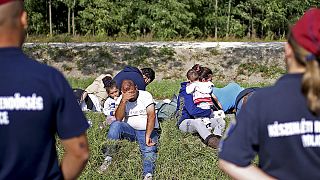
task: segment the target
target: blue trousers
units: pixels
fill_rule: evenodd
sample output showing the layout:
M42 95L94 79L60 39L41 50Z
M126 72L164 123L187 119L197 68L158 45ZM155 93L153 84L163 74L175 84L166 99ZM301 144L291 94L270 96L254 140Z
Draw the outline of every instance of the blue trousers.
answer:
M126 139L130 141L137 141L139 145L141 154L142 154L143 164L143 176L144 176L148 173L149 173L153 174L155 169L155 163L157 156L157 144L153 146L147 146L145 140L145 135L146 131L144 130L136 130L133 128L127 123L118 121L114 121L110 126L109 132L108 133L107 138L113 140L117 140ZM154 130L151 135L152 141L155 143L159 142L158 141L158 134L157 130Z

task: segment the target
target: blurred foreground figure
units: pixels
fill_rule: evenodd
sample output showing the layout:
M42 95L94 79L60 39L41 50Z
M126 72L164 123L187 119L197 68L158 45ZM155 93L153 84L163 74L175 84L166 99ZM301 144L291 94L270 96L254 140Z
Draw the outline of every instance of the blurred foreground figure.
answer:
M304 15L292 28L288 38L288 42L285 46L285 60L287 67L288 73L280 78L274 86L262 89L256 92L248 101L247 105L242 108L236 119L236 123L232 123L224 139L220 145L219 162L220 167L232 177L236 179L288 179L292 180L297 179L320 179L320 73L320 9L313 8L307 11ZM251 164L256 155L259 155L259 168Z
M89 155L86 133L88 124L74 97L73 92L62 74L55 69L39 63L29 58L22 52L21 47L24 41L27 24L27 15L23 8L23 1L17 0L0 0L0 82L1 86L0 91L0 135L1 139L0 148L0 179L71 179L76 179L80 174L87 162ZM60 165L57 156L55 135L58 135L64 148L65 152Z

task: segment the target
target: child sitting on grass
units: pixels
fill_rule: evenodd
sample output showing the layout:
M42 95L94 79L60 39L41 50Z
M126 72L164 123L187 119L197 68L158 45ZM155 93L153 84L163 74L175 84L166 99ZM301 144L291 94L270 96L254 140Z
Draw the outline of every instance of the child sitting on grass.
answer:
M214 86L215 85L211 82L212 78L211 76L212 72L209 68L205 68L200 72L200 76L199 73L192 69L190 69L187 73L187 77L190 82L191 83L186 86L186 93L191 94L193 94L193 102L198 105L196 106L202 109L210 109L213 104L212 97L211 98L212 90ZM210 117L207 117L203 118L198 118L205 124L207 128L211 130L212 129L210 120Z
M119 90L116 85L116 82L113 80L111 80L105 84L105 88L108 94L108 97L104 103L103 112L104 113L106 117L106 121L104 125L109 124L109 125L114 121L116 120L114 114L115 107L115 103L119 96Z

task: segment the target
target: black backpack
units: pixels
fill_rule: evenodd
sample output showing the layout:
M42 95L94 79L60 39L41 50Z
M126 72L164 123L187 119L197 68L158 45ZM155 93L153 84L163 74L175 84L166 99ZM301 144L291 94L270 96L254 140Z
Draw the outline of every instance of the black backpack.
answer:
M80 105L81 102L80 102L82 95L85 91L81 89L77 88L74 88L73 91L74 94L79 105ZM92 110L93 108L93 103L89 96L87 96L84 101L85 101L86 104L88 109Z

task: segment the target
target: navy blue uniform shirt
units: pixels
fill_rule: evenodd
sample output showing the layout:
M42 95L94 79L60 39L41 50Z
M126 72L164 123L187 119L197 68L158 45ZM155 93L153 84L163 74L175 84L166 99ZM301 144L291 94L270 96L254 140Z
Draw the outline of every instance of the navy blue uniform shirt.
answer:
M248 100L247 105L242 108L238 116L235 124L231 124L231 128L226 133L226 135L220 145L220 149L219 158L243 167L249 166L257 153L259 157L259 167L268 174L279 179L288 179L292 180L297 179L320 179L320 117L315 116L308 110L306 98L302 95L301 88L302 74L287 74L282 77L274 86L260 89Z
M114 81L115 79L118 88L121 89L121 85L123 80L132 80L137 86L139 91L140 90L146 90L146 85L143 76L141 72L138 68L130 66L126 66L123 70L118 73L113 79Z
M53 68L46 66L26 57L19 48L0 48L0 135L1 139L0 148L0 179L37 179L41 180L48 179L62 179L62 174L59 165L56 151L55 138L56 133L62 139L66 139L81 135L87 130L88 124L74 97L72 90L62 74Z

